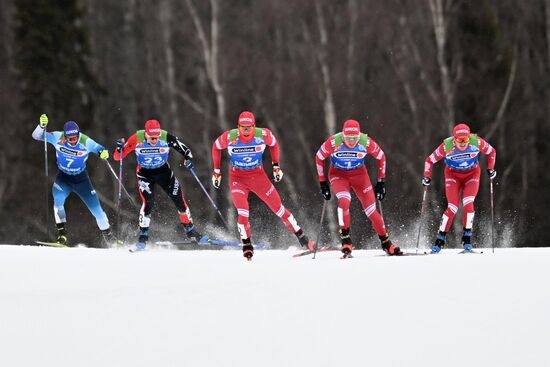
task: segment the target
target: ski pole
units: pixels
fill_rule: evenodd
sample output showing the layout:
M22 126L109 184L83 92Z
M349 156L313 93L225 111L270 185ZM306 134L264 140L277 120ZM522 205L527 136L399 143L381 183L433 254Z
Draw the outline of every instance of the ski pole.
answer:
M44 146L45 178L45 190L46 198L45 196L46 202L46 221L45 225L46 231L46 237L49 238L49 209L50 211L49 204L49 185L48 180L49 176L48 169L48 163L47 140L47 126L44 126Z
M381 200L378 200L379 206L380 215L382 219L383 221L384 219L383 211L382 207L382 203Z
M131 196L128 192L125 187L122 183L121 178L120 181L114 170L108 161L105 160L105 162L109 168L114 177L119 181L119 185L123 190L134 207L134 208L138 208L139 207ZM121 168L120 167L120 172L122 172ZM122 159L120 164L122 165Z
M214 208L217 212L220 218L224 224L227 230L229 227L227 223L223 217L220 211L211 197L208 193L200 180L196 174L193 168L189 168L189 170L197 182L208 199Z
M495 244L494 239L494 203L493 199L494 195L493 188L493 179L490 179L490 195L491 215L491 233L492 249L492 253L494 253Z
M123 158L122 151L119 151L120 155L119 171L118 182L118 188L117 209L117 236L116 238L118 242L120 239L121 228L120 219L121 204L122 190L122 176L123 162Z
M319 225L319 229L317 235L314 247L313 259L315 259L316 253L318 248L318 244L320 237L322 229L322 226L326 209L327 204L328 200L324 200L323 206L322 209L320 221Z
M418 231L416 244L416 248L415 253L418 253L418 250L420 237L422 225L422 221L423 215L425 208L425 204L427 193L428 186L424 186L422 202L421 207L420 217L420 221L418 227Z

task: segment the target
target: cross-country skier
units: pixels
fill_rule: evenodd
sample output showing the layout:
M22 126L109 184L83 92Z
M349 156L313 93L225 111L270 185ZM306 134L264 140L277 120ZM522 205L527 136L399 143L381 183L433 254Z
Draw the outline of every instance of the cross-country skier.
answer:
M270 209L279 217L290 231L295 234L301 245L313 251L314 244L304 233L289 210L284 207L277 191L267 176L263 168L262 159L265 149L269 147L272 162L274 182L280 182L284 174L279 165L279 144L270 130L266 128L256 128L254 113L244 111L239 116L237 129L226 131L217 138L212 147L212 155L214 170L212 178L213 187L220 189L221 179L221 156L222 150L227 149L230 157L230 171L229 180L232 199L238 213L238 228L243 246L243 254L249 261L253 255L253 248L250 237L249 210L248 196L251 191L267 204Z
M114 154L114 160L121 160L120 150L123 158L135 150L138 164L136 173L138 182L138 187L142 203L139 219L140 234L135 250L144 250L149 237L150 216L154 203L154 189L157 184L166 192L177 208L184 231L188 238L192 238L198 242L206 241L208 237L199 235L194 226L190 211L185 199L178 180L167 162L171 147L183 156L185 166L189 169L193 169L192 154L190 149L175 136L162 129L158 120L148 120L145 124L145 130L140 130L130 136L126 142L123 138L117 140L117 149Z
M480 176L479 157L481 153L488 155L487 173L491 180L495 178L497 173L494 169L496 157L496 150L487 142L475 134L471 134L468 125L461 123L454 127L453 136L446 138L430 156L425 161L423 185L430 186L433 164L443 159L446 165L445 170L445 189L448 205L442 217L438 234L432 249L432 253L438 253L445 244L446 235L450 228L455 214L458 210L460 194L462 190L463 220L464 231L462 239L464 251L472 251L471 239L474 214L474 201L478 192Z
M330 184L333 189L338 200L338 219L342 246L341 250L345 257L350 256L354 247L350 235L350 218L351 190L353 189L363 208L364 212L372 224L381 241L382 248L388 255L402 255L401 249L391 242L382 217L376 208L376 198L383 200L385 196L385 180L386 158L384 153L378 144L370 137L361 131L359 122L355 120L347 120L344 124L342 131L328 138L321 146L316 155L316 165L322 194L325 200L329 200L331 196ZM378 161L378 180L373 192L373 188L363 160L369 154ZM324 160L329 157L331 162L328 175L329 183L325 174L325 164Z
M74 191L81 198L95 218L98 226L102 233L105 245L109 246L117 241L111 231L107 216L102 208L95 190L92 185L86 170L86 163L90 153L98 154L100 158L105 160L109 159L109 153L104 147L80 132L78 125L73 121L67 121L64 125L63 131L54 131L45 133L45 129L48 124L48 118L46 114L41 114L39 124L31 135L35 140L44 141L53 145L56 151L57 165L59 170L52 188L54 200L54 211L57 230L57 243L67 246L67 231L64 204L67 197Z

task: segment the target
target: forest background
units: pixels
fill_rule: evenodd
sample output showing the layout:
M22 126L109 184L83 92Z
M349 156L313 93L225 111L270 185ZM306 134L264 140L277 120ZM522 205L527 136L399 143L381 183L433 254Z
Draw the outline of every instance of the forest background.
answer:
M495 204L497 246L540 246L550 244L550 224L544 213L550 198L550 171L544 168L549 156L550 126L547 115L550 103L550 0L422 0L347 0L343 1L203 0L5 0L0 3L0 125L3 137L0 164L0 242L24 243L54 235L53 213L45 227L46 196L56 176L54 150L49 147L49 177L45 180L44 146L30 137L42 112L50 117L49 129L60 130L66 120L77 120L83 132L112 151L117 138L129 136L153 117L194 150L196 171L232 227L226 234L237 240L236 213L229 198L227 160L224 155L222 187L219 191L210 186L212 142L224 131L234 127L242 109L255 112L258 126L271 128L280 143L283 181L276 184L284 203L311 237L317 232L322 202L314 163L315 152L327 137L340 130L344 120L354 117L387 154L387 196L382 205L389 230L403 247L414 247L419 222L424 160L451 131L455 122L465 122L497 149ZM199 230L220 234L222 224L192 176L181 166L182 158L174 151L170 158ZM283 247L297 242L257 198L251 198L252 239ZM428 246L436 234L439 219L445 207L442 161L435 167L434 180L428 191L428 206L423 218L422 246ZM88 160L88 172L112 223L116 223L117 184L105 163L95 156ZM66 204L69 234L73 241L92 243L99 236L95 221L81 201L71 195ZM151 228L157 240L182 238L174 206L159 190ZM475 243L490 247L489 182L483 157L480 190L476 202ZM352 233L358 246L372 248L379 244L356 199L352 206ZM136 238L138 211L124 197L122 203L122 230L128 240ZM135 174L135 157L124 160L123 184L138 202ZM336 199L332 199L323 232L323 241L337 240ZM457 243L462 225L459 211L450 240ZM366 158L371 180L375 180L375 160ZM268 153L264 167L270 172ZM118 162L109 162L118 172Z

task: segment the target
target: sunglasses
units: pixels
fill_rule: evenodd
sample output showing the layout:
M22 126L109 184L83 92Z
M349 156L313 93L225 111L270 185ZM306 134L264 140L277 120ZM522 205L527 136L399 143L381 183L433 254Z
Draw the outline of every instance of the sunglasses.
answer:
M460 143L466 143L470 141L469 137L464 137L462 138L454 138L455 142Z
M149 136L148 139L151 140L158 140L159 138L160 137Z
M72 144L76 143L77 142L79 137L77 136L70 136L72 137L67 137L67 141Z
M359 135L347 135L349 136L344 136L344 140L349 141L357 141L361 138L360 137Z

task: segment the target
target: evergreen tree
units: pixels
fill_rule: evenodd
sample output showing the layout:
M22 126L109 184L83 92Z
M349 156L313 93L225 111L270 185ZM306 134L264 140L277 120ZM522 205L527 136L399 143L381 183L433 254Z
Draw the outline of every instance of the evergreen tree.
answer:
M14 31L15 37L16 63L23 99L23 109L29 113L32 119L45 112L61 120L73 119L83 123L84 127L93 120L94 99L102 90L88 66L88 58L90 51L86 32L83 26L84 13L77 0L18 0L16 6Z

